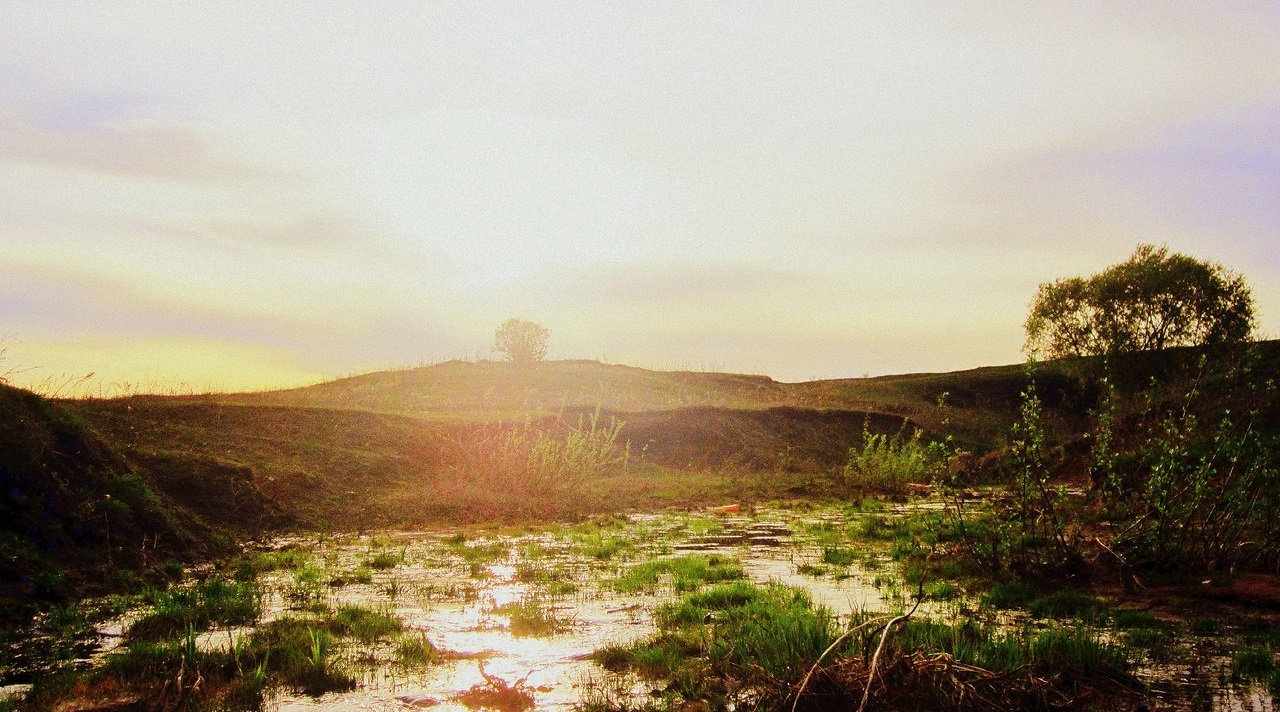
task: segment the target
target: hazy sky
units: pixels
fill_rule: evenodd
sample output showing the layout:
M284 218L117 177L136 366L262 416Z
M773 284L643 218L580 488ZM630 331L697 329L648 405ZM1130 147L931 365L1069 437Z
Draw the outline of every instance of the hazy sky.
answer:
M19 384L95 372L95 382L238 389L302 384L331 376L447 359L488 357L496 325L513 315L551 328L550 355L644 366L762 373L784 380L954 369L1019 362L1027 305L1041 281L1099 271L1148 241L1228 266L1252 283L1265 336L1280 334L1280 2L855 2L590 2L3 2L0 17L0 345L8 349L0 368Z

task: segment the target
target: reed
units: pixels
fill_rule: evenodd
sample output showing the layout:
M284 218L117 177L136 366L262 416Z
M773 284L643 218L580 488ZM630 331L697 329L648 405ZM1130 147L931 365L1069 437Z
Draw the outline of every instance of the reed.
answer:
M736 559L715 555L687 555L649 560L626 569L615 578L606 582L609 587L621 593L652 592L665 586L677 592L687 592L695 590L705 584L743 579L747 576L740 563Z

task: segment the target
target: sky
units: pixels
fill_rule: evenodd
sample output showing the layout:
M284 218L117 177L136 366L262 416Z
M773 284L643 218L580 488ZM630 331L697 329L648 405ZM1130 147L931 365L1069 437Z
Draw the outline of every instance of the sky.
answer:
M452 359L491 359L495 327L512 316L550 328L549 357L593 359L642 367L765 374L783 381L961 369L1020 362L1027 308L1040 282L1097 272L1128 257L1139 243L1160 244L1243 274L1253 289L1262 337L1280 338L1280 2L908 2L350 2L0 2L0 374L20 385L62 388L84 380L99 392L264 389Z

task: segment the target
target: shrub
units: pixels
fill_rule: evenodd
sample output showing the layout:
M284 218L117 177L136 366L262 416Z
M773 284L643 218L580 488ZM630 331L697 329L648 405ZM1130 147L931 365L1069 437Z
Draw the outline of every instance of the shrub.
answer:
M1280 563L1280 441L1274 425L1275 382L1271 377L1254 377L1254 355L1250 354L1216 374L1205 357L1201 359L1197 373L1175 389L1152 388L1129 399L1111 389L1096 415L1090 436L1093 443L1093 477L1115 534L1112 547L1128 566L1147 570L1217 571L1233 567L1273 566Z
M862 495L874 492L893 496L905 495L910 484L930 482L944 470L947 459L944 444L924 442L922 430L916 429L908 437L901 431L891 435L870 432L868 426L864 425L862 448L851 449L842 473L844 484L852 491Z
M203 630L214 624L231 625L242 625L255 622L262 613L262 592L256 583L230 580L216 576L193 584L143 592L141 598L150 608L129 629L130 637L138 640L157 641L193 627L197 630Z
M1071 589L1060 589L1045 596L1034 599L1028 604L1027 609L1031 615L1042 618L1049 617L1055 618L1084 616L1093 611L1099 605L1096 597L1090 594Z
M625 471L630 459L629 445L617 441L624 422L611 418L606 425L597 411L590 415L581 415L574 426L557 419L464 428L449 444L448 462L458 484L467 488L463 495L464 499L480 500L493 508L537 508L541 511L579 506L583 485L588 481Z

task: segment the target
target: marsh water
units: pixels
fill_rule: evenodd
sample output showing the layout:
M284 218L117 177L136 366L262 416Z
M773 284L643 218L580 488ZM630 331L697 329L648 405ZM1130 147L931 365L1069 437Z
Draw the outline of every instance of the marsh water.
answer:
M606 672L589 658L602 647L633 642L654 633L653 609L697 586L668 571L642 578L634 575L656 561L701 558L711 562L731 562L754 582L774 581L800 588L838 616L858 611L900 612L911 602L891 540L864 536L895 518L919 515L920 508L901 505L868 512L847 508L789 508L641 514L525 530L506 528L284 537L256 544L250 555L285 562L260 574L264 611L259 625L286 616L304 616L354 605L396 617L404 627L397 637L418 636L439 653L430 662L404 663L390 638L342 639L334 643L333 658L356 677L355 689L315 695L280 687L269 692L266 708L283 712L298 710L569 710L606 688L643 698L662 684ZM1180 709L1229 710L1273 710L1273 703L1263 684L1235 684L1228 679L1232 641L1217 634L1199 637L1166 629L1130 651L1140 662L1138 673L1160 700ZM999 616L1011 626L1052 625L1009 611L974 613L982 604L961 596L957 587L935 587L917 615L951 620L960 615ZM121 644L136 613L102 622L92 659L100 659ZM250 628L216 628L199 636L200 647L233 646ZM1134 632L1100 629L1100 635L1128 642Z
M311 709L403 710L414 706L443 711L476 709L467 692L506 684L525 693L536 710L573 709L607 674L589 659L592 652L607 645L628 643L654 633L652 609L677 595L676 584L668 580L634 592L622 581L628 567L660 557L678 557L693 554L737 560L752 581L774 581L805 587L816 601L835 610L878 609L896 594L878 587L863 567L844 566L838 575L817 577L798 573L804 563L819 566L822 554L817 544L796 531L827 527L831 516L798 518L794 512L764 511L751 515L642 515L535 533L480 533L463 539L453 532L430 532L315 541L273 542L274 546L311 547L328 568L341 571L359 567L372 551L392 549L402 561L365 582L329 589L330 605L349 603L389 607L411 629L422 630L448 657L438 664L411 672L394 665L368 665L357 691L316 696L282 693L274 700L273 708L282 711ZM266 617L283 614L290 606L291 575L272 574ZM532 612L540 630L523 631L518 617ZM647 685L631 680L635 695L647 694Z

